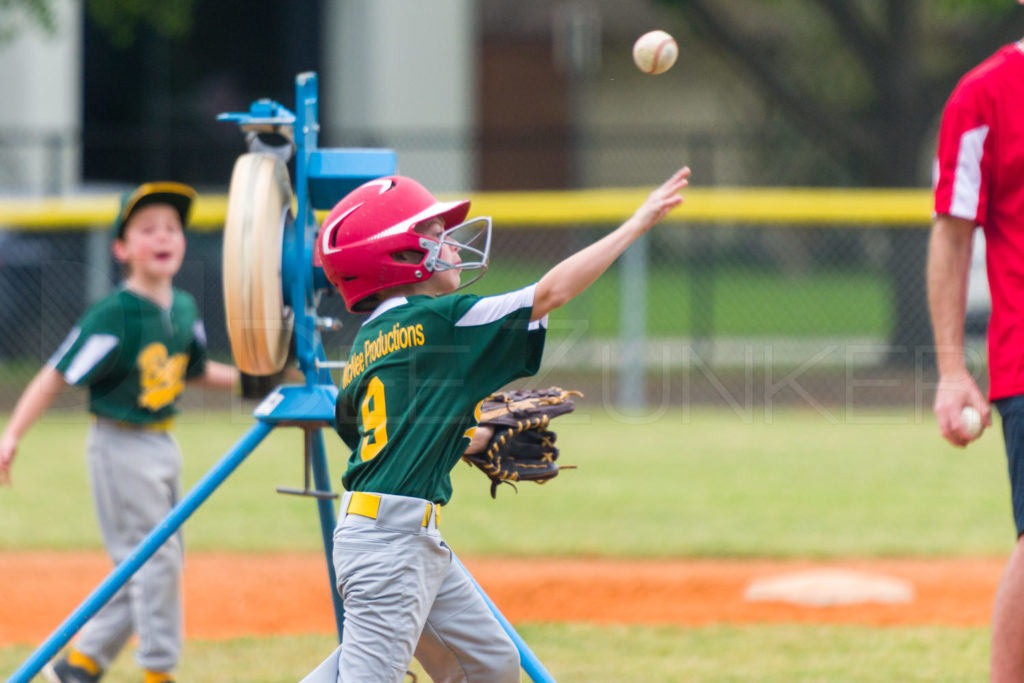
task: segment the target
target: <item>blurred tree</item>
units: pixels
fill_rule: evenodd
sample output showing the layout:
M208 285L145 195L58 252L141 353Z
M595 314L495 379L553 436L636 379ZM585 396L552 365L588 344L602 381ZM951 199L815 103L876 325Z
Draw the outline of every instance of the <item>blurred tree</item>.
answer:
M26 28L34 27L40 29L45 33L52 34L56 29L56 21L52 7L53 0L0 0L0 45L9 42L19 35Z
M852 182L868 186L920 186L927 180L937 118L956 81L969 69L1002 46L1024 36L1024 11L1014 0L658 0L673 9L696 37L734 62L795 134L810 137L849 171ZM890 270L896 312L891 338L894 360L914 361L917 350L929 345L931 337L925 312L924 263L927 234L923 231L893 229Z
M195 0L160 0L156 2L149 0L86 0L86 9L93 21L107 31L113 45L123 47L133 44L142 29L150 29L157 35L171 39L179 39L185 36L191 27Z
M195 0L160 0L156 2L149 0L85 0L86 10L94 22L105 30L111 43L120 47L127 47L135 42L141 30L150 28L155 34L168 38L180 38L187 34L191 26ZM52 35L58 29L53 5L57 2L78 0L0 0L0 43L12 40L26 28L35 28Z

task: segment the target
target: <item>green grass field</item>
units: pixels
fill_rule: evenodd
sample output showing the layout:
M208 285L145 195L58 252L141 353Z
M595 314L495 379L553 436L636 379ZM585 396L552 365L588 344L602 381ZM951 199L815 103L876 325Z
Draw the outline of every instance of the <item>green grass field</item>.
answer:
M545 486L501 487L497 500L489 498L486 478L461 463L453 472L455 496L446 510L445 536L461 554L596 555L619 557L811 557L999 554L1009 551L1013 537L1001 439L994 429L965 451L946 446L929 416L919 419L909 412L860 409L855 423L835 424L815 412L774 409L770 417L721 411L670 412L651 424L631 424L593 407L559 419L562 463L579 465ZM301 431L277 429L187 523L188 546L194 550L318 550L321 546L313 501L274 493L277 486L302 486ZM13 472L15 487L0 491L0 548L97 548L100 543L86 486L84 460L85 416L55 414L43 419L25 438ZM252 424L247 414L186 414L174 430L186 456L186 488L197 481ZM338 487L346 452L337 437L325 435L334 486ZM544 534L526 539L516 532L523 527L544 528ZM60 523L39 525L46 518Z
M637 557L811 557L1006 555L1014 542L1004 457L997 429L964 451L944 445L928 413L863 408L839 424L811 411L775 408L768 414L711 410L671 411L650 423L617 419L596 405L588 405L559 421L563 463L579 465L543 487L523 485L517 494L507 486L491 501L484 476L462 464L453 471L456 495L445 514L445 538L463 556L490 554ZM962 681L983 679L987 670L987 630L933 627L880 629L816 625L627 628L572 624L517 624L543 662L560 681ZM28 434L15 464L13 488L0 490L0 550L96 548L100 545L86 486L82 451L87 419L79 414L53 413ZM311 501L275 494L275 486L301 486L301 436L296 428L275 431L185 526L188 550L320 550L316 508ZM180 678L195 681L295 681L305 665L330 650L331 637L317 636L188 643ZM252 425L247 413L186 413L175 430L186 456L186 486L191 486ZM23 646L0 649L0 672L13 670L32 650ZM336 488L345 454L336 437L326 435L333 480ZM131 682L138 673L125 655L107 680Z
M932 627L874 629L854 626L802 625L682 627L601 627L577 624L517 624L517 630L559 683L612 681L773 683L824 682L864 683L981 681L987 677L987 632L983 629L959 629ZM180 680L208 683L293 683L309 672L309 661L320 662L337 644L328 634L261 639L247 638L224 642L190 641L186 645L179 674ZM138 680L138 673L129 657L121 656L103 682L128 683ZM32 653L29 647L0 648L0 671L11 671ZM424 682L423 670L415 664L413 668Z
M647 280L648 335L657 336L689 336L700 324L711 324L711 329L702 331L723 336L868 336L885 338L891 326L892 304L887 283L882 277L866 272L815 272L789 277L767 269L733 266L698 274L699 284L691 270L652 265ZM597 336L613 335L619 330L620 304L620 279L618 269L614 268L556 314L560 320L586 322L588 332ZM529 266L501 262L468 291L483 294L503 292L535 282L546 271L543 265ZM699 312L694 310L694 299L711 310ZM696 321L700 314L708 317L703 323Z

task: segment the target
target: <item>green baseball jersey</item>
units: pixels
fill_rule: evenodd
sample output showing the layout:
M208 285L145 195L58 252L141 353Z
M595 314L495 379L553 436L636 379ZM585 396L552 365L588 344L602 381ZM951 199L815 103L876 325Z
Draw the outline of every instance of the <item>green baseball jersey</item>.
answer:
M167 308L122 287L90 307L47 363L62 373L69 384L89 387L89 412L110 419L142 424L165 420L177 412L175 401L183 391L185 379L204 374L207 354L205 331L193 298L188 293L174 289L171 308Z
M341 382L336 413L338 432L353 451L342 481L347 490L412 496L443 504L452 497L450 473L468 446L478 421L481 399L513 379L534 374L539 368L544 346L546 319L530 322L535 285L499 296L451 295L441 297L415 296L391 299L381 304L358 330Z

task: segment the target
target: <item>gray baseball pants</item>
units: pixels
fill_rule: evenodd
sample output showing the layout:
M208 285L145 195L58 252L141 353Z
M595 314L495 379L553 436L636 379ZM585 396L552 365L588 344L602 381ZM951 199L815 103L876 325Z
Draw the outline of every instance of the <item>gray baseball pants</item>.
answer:
M464 572L454 561L436 526L436 513L425 513L430 503L421 499L383 494L375 519L357 514L346 514L352 494L347 492L342 499L334 541L334 562L339 590L344 600L345 616L342 645L304 680L308 683L400 683L414 655L436 683L509 683L521 681L519 653Z
M171 434L123 427L100 418L90 429L87 444L88 467L94 502L107 552L115 564L124 560L136 546L167 514L179 500L181 487L181 453ZM178 663L182 645L182 617L181 576L183 564L183 542L180 530L166 541L156 552L82 629L75 644L76 649L92 658L105 669L109 666L134 632L140 639L135 659L141 668L157 671L172 671Z

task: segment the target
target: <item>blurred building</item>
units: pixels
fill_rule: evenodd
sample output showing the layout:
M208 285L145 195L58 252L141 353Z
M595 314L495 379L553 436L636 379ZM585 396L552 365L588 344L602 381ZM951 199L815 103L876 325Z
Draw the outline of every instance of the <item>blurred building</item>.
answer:
M141 25L130 43L120 44L73 0L55 0L57 32L50 37L37 28L24 28L16 40L0 47L0 81L11 96L0 118L0 193L46 194L131 184L142 178L176 177L210 189L225 187L242 141L233 126L215 122L218 112L244 110L252 100L267 96L294 107L293 77L301 71L320 72L323 142L335 146L381 145L397 148L402 170L444 190L561 187L642 184L659 177L685 159L718 181L743 182L743 163L729 162L736 154L721 150L735 123L758 116L759 102L713 55L687 50L685 27L676 26L650 1L623 3L613 0L509 1L439 0L414 4L399 0L306 0L294 3L252 0L243 13L225 3L196 0L190 32L176 40ZM656 77L642 75L631 63L631 42L645 30L669 26L676 32L684 54L674 70ZM637 147L647 157L640 163L633 158Z
M650 186L686 162L700 186L857 185L865 172L816 133L796 125L674 12L654 0L297 0L251 0L243 7L214 0L193 0L190 30L178 39L139 25L128 39L113 36L88 15L81 0L52 0L57 11L55 36L31 27L0 47L0 80L8 97L0 119L0 196L113 192L147 179L170 178L192 183L204 193L225 193L236 157L246 149L235 125L216 121L218 113L247 110L252 101L267 96L293 109L295 74L315 70L320 76L320 145L328 147L378 146L396 149L400 173L417 177L438 194L483 190ZM919 401L927 393L920 380L931 370L923 279L924 231L843 225L687 224L679 220L655 232L622 266L562 313L563 328L552 332L553 346L550 367L578 366L605 389L619 383L618 359L632 357L635 369L659 374L647 387L690 398L690 378L706 375L705 400L747 404L758 387L783 390L796 401L849 402L866 393L876 402ZM43 232L0 228L0 373L20 371L48 357L82 309L116 280L104 231ZM494 240L501 262L482 286L523 285L543 267L593 239L595 225L532 226L526 231L503 223ZM178 282L200 301L214 354L228 353L222 306L220 234L195 232ZM721 0L744 29L784 54L794 29L774 3ZM663 75L645 76L632 64L631 47L638 35L655 28L670 30L680 44L680 63ZM845 75L844 57L814 23L799 27L806 51L788 54L791 63L822 48ZM984 329L988 298L972 283L971 330ZM329 355L341 356L354 324L324 336ZM629 331L640 329L651 337L642 351L620 349ZM321 313L344 316L339 298L325 300ZM885 380L864 379L856 373L886 365ZM906 381L894 384L889 370L901 358ZM837 92L857 82L834 83Z

